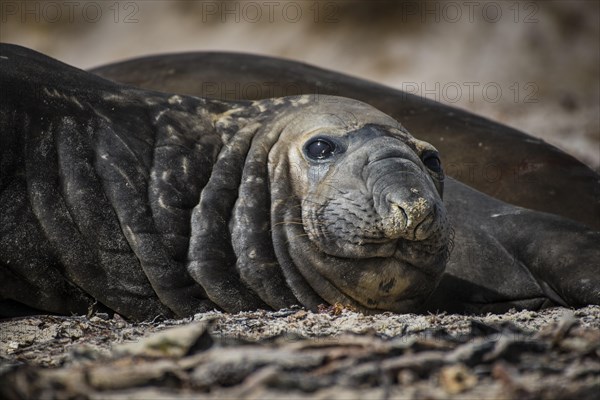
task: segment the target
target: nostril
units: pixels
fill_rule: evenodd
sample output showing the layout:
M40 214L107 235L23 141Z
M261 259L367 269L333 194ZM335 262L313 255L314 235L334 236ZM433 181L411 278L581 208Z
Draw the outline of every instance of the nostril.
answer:
M392 217L400 222L404 225L408 225L409 218L406 212L403 207L396 203L391 203L390 208L390 213Z
M414 228L413 232L413 236L414 240L423 240L429 237L431 233L434 229L434 225L436 218L436 212L431 212L417 224Z
M425 236L429 226L431 228L434 218L434 213L430 203L425 199L421 197L412 202L397 202L391 201L388 203L389 209L389 213L384 220L384 232L387 237L393 239L403 237L410 240L419 240Z
M396 203L390 203L390 206L388 218L384 219L384 221L387 220L387 224L385 224L384 228L386 236L390 238L397 238L402 236L403 232L405 232L409 222L409 218L406 212L403 207Z

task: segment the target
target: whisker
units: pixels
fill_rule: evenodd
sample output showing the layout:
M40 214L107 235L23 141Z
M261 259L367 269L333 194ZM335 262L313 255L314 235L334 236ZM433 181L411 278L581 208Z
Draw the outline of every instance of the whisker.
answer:
M305 226L305 222L303 221L281 221L276 223L272 225L274 226L287 225L298 225ZM325 226L328 225L320 221L312 221L312 225L317 226Z
M304 223L303 222L291 221L282 221L273 225L273 226L288 225L302 225L303 227Z
M304 233L306 234L298 234L291 238L286 242L286 245L290 245L290 241L293 240L294 240L301 237L308 237L308 234Z

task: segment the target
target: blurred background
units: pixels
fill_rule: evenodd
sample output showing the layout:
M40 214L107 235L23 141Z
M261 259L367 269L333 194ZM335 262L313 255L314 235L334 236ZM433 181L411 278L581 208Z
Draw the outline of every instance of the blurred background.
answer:
M560 147L600 172L600 1L594 1L246 1L113 1L10 1L0 0L0 41L26 46L83 69L119 60L157 53L202 50L241 51L289 58L368 79L474 112L539 137Z

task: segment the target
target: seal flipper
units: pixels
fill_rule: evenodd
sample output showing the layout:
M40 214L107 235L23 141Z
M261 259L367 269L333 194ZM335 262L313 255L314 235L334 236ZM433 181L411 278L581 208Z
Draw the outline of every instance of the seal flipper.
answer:
M573 221L551 214L525 210L518 215L499 216L495 219L507 219L499 223L503 226L516 226L515 222L527 228L516 230L515 234L507 237L507 247L511 248L514 253L528 268L531 273L536 279L547 297L559 304L580 307L591 304L600 305L600 231L594 231L588 227ZM533 235L531 229L535 231Z
M454 250L448 263L446 272L439 286L430 299L427 309L478 312L496 305L495 311L505 311L510 307L531 308L535 303L548 304L537 300L545 298L557 304L580 306L591 304L600 304L600 276L597 272L600 258L600 233L576 222L558 216L517 207L490 197L452 179L447 179L446 205L456 233ZM446 299L452 300L450 305Z

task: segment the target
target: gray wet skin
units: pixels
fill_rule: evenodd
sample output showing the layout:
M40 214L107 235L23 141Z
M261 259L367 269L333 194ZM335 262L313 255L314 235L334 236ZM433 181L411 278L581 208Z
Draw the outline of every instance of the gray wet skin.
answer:
M396 120L364 103L340 97L302 96L247 102L229 102L161 93L120 86L18 46L1 45L1 88L0 125L3 145L0 154L0 315L14 315L41 310L64 314L88 312L88 308L107 308L133 319L188 315L217 308L231 311L288 307L297 303L314 310L319 304L340 302L368 313L387 310L399 312L448 311L471 312L503 311L511 307L535 309L549 304L600 304L600 233L563 217L515 207L485 195L443 175L435 148L412 137Z

